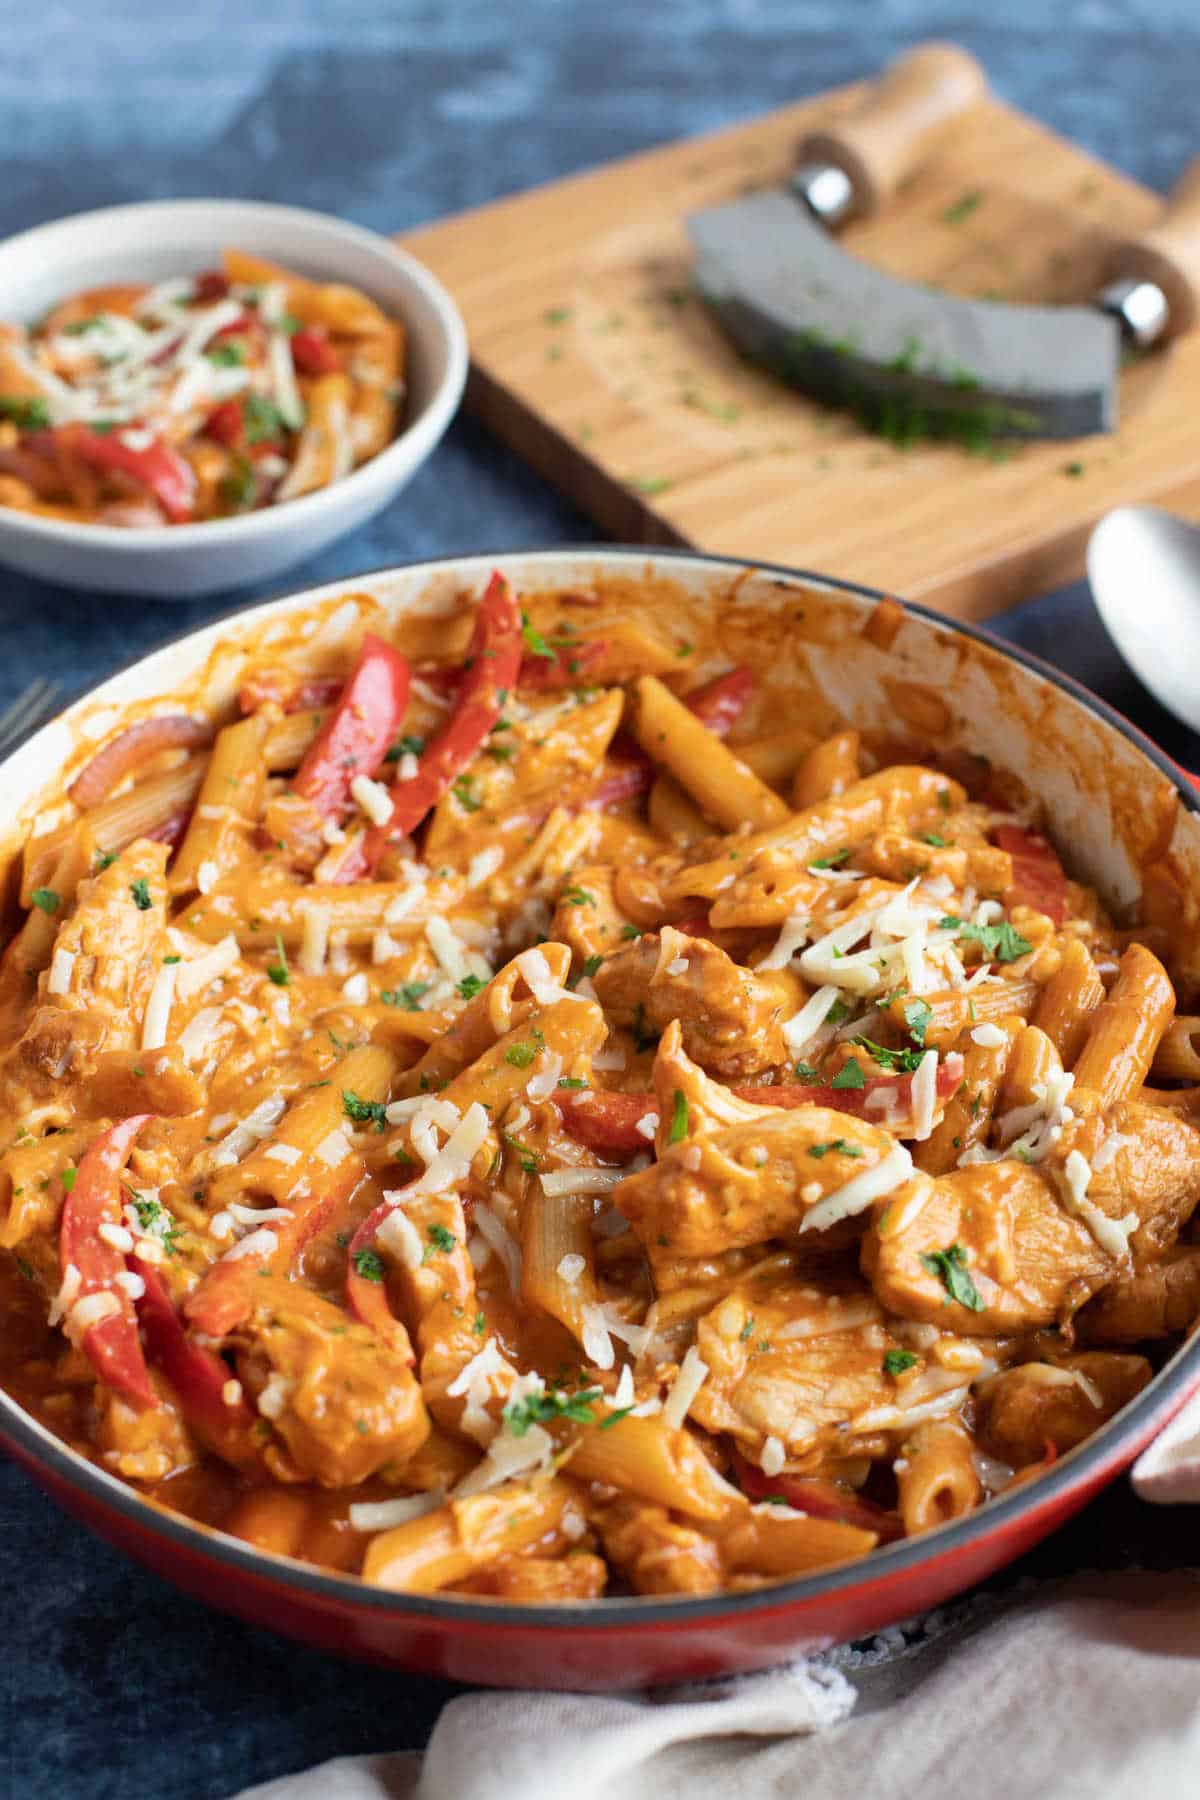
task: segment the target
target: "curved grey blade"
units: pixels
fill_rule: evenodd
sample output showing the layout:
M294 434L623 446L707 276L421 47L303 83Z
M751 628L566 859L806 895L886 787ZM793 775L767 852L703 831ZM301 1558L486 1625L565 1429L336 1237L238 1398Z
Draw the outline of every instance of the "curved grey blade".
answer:
M944 436L981 443L995 437L1076 437L1114 429L1121 342L1117 324L1094 308L1010 304L957 298L893 277L846 253L789 193L773 189L699 213L687 221L697 253L697 285L744 352L794 383L835 404L848 405L893 437Z

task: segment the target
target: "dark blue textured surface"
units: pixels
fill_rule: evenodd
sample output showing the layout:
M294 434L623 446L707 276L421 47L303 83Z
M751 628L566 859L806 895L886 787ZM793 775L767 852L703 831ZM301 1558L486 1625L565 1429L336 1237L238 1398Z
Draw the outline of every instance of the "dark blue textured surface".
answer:
M920 35L956 36L984 58L999 92L1149 184L1165 188L1196 146L1195 81L1200 25L1196 0L1011 0L1002 9L971 0L933 8L911 0L607 0L603 7L548 0L377 5L376 0L262 0L254 7L155 8L139 0L60 4L5 13L0 84L0 232L115 200L222 194L301 202L386 230L406 226L678 135L704 130L862 74ZM423 1743L449 1687L345 1665L220 1618L125 1563L44 1502L20 1473L0 1467L0 1630L8 1647L0 1689L0 1794L94 1800L126 1793L203 1800L336 1754ZM293 574L294 586L434 553L564 543L594 537L590 524L469 422L462 421L390 513ZM0 573L6 654L0 669L0 709L37 672L73 691L153 643L256 595L169 607L81 596ZM1081 587L1008 614L998 629L1085 680L1197 768L1200 745L1162 713L1119 664ZM1035 1559L1042 1569L1195 1561L1184 1512L1150 1514L1122 1491L1092 1506L1079 1527Z

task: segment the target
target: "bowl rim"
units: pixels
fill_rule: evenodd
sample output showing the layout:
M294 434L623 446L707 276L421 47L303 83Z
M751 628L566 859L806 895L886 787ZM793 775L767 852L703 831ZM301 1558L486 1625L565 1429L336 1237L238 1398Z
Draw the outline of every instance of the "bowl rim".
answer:
M294 223L326 232L332 248L339 240L387 258L428 303L446 355L446 368L419 415L397 433L385 448L333 484L275 506L228 518L143 529L45 518L6 507L0 508L0 531L50 544L118 551L127 559L185 553L203 546L232 546L275 533L283 520L304 523L349 497L362 494L369 484L382 488L420 465L433 450L458 408L468 375L469 355L466 327L453 297L434 273L414 255L385 234L315 209L225 196L131 202L69 214L30 227L0 242L0 256L15 248L39 248L37 240L85 223L115 222L135 216L185 218L189 212L257 213L281 224ZM408 319L400 319L411 339L413 335Z
M1200 1386L1200 1335L1181 1344L1146 1387L1109 1422L1033 1481L1000 1495L959 1520L873 1550L865 1557L749 1591L663 1599L623 1595L567 1605L540 1605L391 1591L293 1558L267 1552L155 1503L69 1447L0 1388L0 1439L19 1444L26 1466L47 1471L140 1530L189 1556L211 1557L226 1568L343 1607L441 1625L577 1633L695 1625L727 1618L783 1612L833 1594L905 1576L922 1564L955 1558L976 1544L1023 1522L1041 1519L1115 1463L1120 1470ZM1140 728L1074 678L979 626L858 582L770 561L681 547L601 544L469 552L415 560L353 575L354 586L421 571L436 572L465 565L569 561L677 562L756 573L865 600L897 599L906 612L929 624L984 645L1067 693L1131 743L1169 780L1189 812L1200 815L1200 795L1187 776ZM155 649L131 658L73 697L72 708L110 681L155 655L208 630L227 631L276 605L329 593L342 584L336 579L309 589L287 590L164 637ZM0 770L35 735L31 731L0 759Z

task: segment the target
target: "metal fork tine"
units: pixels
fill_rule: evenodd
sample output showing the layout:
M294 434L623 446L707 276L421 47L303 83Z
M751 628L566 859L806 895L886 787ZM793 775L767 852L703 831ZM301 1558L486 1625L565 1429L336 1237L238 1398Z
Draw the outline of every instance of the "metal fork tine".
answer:
M51 710L59 689L57 684L41 677L28 686L0 715L0 750L4 749L36 726Z

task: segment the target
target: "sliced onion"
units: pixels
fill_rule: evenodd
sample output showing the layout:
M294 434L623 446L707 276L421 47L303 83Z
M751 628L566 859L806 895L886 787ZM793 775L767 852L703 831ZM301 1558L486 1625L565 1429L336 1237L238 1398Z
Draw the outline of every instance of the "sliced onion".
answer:
M132 725L103 747L68 788L70 798L80 808L89 808L103 801L124 776L151 757L171 748L195 748L210 744L215 733L208 722L181 714L153 717Z

